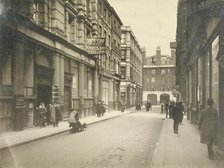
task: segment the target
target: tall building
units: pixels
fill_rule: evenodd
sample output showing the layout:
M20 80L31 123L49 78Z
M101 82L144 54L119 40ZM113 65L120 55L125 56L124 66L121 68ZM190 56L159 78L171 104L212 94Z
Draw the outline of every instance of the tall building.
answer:
M171 56L167 55L163 55L162 56L160 47L157 47L155 55L149 57L145 57L144 63L143 66L143 101L150 101L152 104L157 105L161 103L164 103L171 100L175 101L176 99L174 96L173 90L175 89L176 75L175 54L175 50L171 49Z
M142 49L132 31L130 27L131 26L123 26L121 29L121 38L122 36L121 43L121 99L122 103L125 103L127 107L135 106L137 102L138 103L142 104L142 68L143 58L145 51L146 50Z
M22 1L18 0L4 0L0 2L0 15L1 22L0 31L0 124L0 131L6 131L14 129L19 130L39 124L39 115L36 108L41 101L47 104L53 100L58 102L64 118L68 117L70 110L73 108L79 111L82 117L94 114L94 105L98 99L103 100L108 105L108 109L116 108L116 104L119 100L120 76L120 28L122 23L115 11L106 0L102 1L78 0L26 0Z
M224 88L224 63L223 47L224 37L224 24L223 20L224 12L224 0L179 0L178 4L177 27L177 62L178 68L177 79L182 100L183 100L187 108L188 118L197 125L202 109L206 107L206 102L208 98L213 98L215 102L214 107L218 109L219 113L219 124L218 145L220 149L224 149L224 111L223 113L224 106L223 104L224 96L223 92Z
M106 50L105 54L98 55L97 59L98 67L99 88L99 95L98 99L102 100L107 105L107 109L118 109L118 104L120 100L120 82L121 72L120 68L121 60L121 30L122 22L113 7L109 4L107 0L94 0L95 6L92 10L93 20L94 26L97 31L96 38L104 38L106 45Z

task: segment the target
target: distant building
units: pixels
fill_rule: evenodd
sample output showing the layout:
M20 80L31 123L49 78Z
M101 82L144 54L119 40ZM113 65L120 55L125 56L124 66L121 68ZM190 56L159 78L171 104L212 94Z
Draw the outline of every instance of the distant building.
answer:
M121 102L122 100L125 104L126 102L127 107L133 106L137 103L142 103L142 68L143 58L145 51L146 50L142 49L132 31L130 27L131 26L123 26L121 30L121 38L122 36L121 45Z
M176 78L175 77L176 73L175 58L175 50L171 49L171 56L167 55L163 55L162 56L160 47L157 47L155 55L149 57L145 57L144 63L143 66L143 101L145 101L149 100L153 105L163 103L170 100L174 100L176 99L173 94L173 90L174 92Z

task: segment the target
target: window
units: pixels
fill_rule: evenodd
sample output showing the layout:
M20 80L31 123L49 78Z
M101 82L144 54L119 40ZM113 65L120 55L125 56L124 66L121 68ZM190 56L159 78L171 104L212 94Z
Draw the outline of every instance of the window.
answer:
M167 73L170 74L170 69L167 69Z
M108 42L107 39L108 41L107 36L107 32L108 31L104 30L104 36L106 44L107 46Z
M39 3L35 2L33 4L33 20L37 25L38 23L38 4Z
M72 14L68 14L68 28L67 26L68 30L67 29L68 33L68 38L70 42L74 42L75 40L75 18Z
M124 79L125 79L126 74L126 70L125 67L122 67L121 70L121 78Z
M165 69L162 69L161 72L161 74L166 74L165 71Z
M104 8L104 17L106 20L106 14L107 16L106 12L106 8Z
M99 33L98 31L99 37L102 37L102 26L99 26Z
M155 77L152 77L151 80L152 83L155 83Z
M154 74L155 76L156 72L155 69L153 70L151 70L151 74Z
M100 1L99 6L99 13L102 14L102 5Z
M122 44L125 43L125 34L121 34L121 42Z
M108 35L108 44L110 48L111 46L111 35Z

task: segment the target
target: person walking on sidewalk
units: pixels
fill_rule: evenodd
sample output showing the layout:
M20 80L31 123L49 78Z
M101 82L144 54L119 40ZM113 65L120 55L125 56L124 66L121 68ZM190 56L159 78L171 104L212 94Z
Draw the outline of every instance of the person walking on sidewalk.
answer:
M178 134L178 129L181 118L182 109L181 104L181 102L176 102L176 106L173 107L173 112L172 116L174 121L173 125L174 133Z
M217 132L218 126L218 113L216 109L214 107L213 109L214 100L211 98L210 97L207 101L207 105L208 107L203 110L201 116L200 115L199 126L200 131L201 129L201 133L200 142L203 144L207 144L208 151L209 157L212 161L214 159L214 155L212 147L213 145L216 141Z

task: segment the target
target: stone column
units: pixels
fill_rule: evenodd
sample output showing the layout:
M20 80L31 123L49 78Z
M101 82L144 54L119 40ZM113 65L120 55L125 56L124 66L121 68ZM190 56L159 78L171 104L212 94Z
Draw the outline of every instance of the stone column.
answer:
M53 81L53 86L57 86L59 90L59 96L58 100L60 104L64 104L64 60L63 56L59 55L61 54L55 53L53 57L53 66L54 70Z
M79 82L78 80L79 84L79 96L80 100L79 105L79 111L81 116L84 116L84 64L80 62L79 67Z
M17 130L22 130L24 126L24 122L23 119L25 107L24 96L24 56L24 43L21 39L21 41L16 41L15 44L14 63L14 76L13 74L14 82L14 91L15 103L15 107L14 116L15 114L14 123L14 129Z
M96 68L94 71L94 83L93 81L94 85L94 96L93 94L94 98L94 114L96 111L96 105L99 98L99 86L98 75L98 71Z

